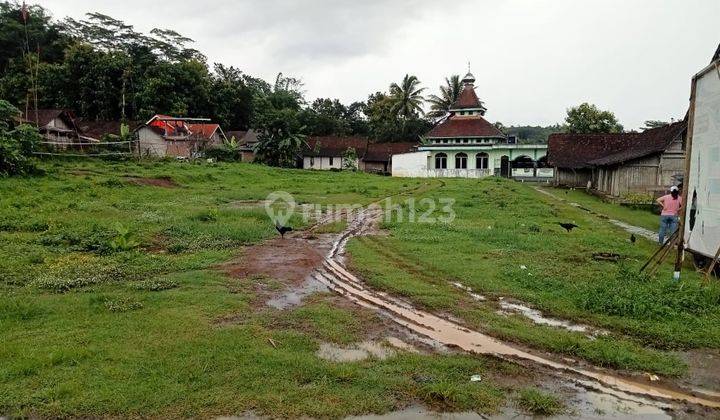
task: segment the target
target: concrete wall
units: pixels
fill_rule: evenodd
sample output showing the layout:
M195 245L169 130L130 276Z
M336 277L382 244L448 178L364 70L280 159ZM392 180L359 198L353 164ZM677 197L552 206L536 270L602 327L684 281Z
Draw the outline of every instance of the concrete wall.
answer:
M167 145L165 140L158 134L148 127L142 127L137 131L138 139L139 154L142 156L165 157L167 153Z
M392 155L392 167L391 174L395 177L428 177L428 165L431 154L430 152L423 151L419 152L415 152Z
M330 169L342 169L342 156L326 157L317 157L303 156L303 169L329 170Z

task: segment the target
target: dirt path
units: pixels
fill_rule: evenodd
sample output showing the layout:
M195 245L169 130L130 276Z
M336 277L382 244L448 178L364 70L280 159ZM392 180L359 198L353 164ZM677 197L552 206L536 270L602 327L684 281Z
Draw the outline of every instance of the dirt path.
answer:
M471 330L459 324L431 313L420 310L408 303L382 292L371 290L345 267L343 259L344 250L349 239L356 236L375 232L378 223L383 214L383 209L370 207L357 212L355 217L345 230L337 237L322 263L315 273L315 278L332 290L361 306L382 312L395 322L409 329L415 333L430 338L448 346L455 347L471 353L492 355L511 360L526 360L549 368L554 371L578 375L586 379L583 383L605 393L632 400L636 395L674 401L682 401L720 409L720 399L699 397L680 390L672 390L589 369L578 368L561 363L521 350L480 332Z

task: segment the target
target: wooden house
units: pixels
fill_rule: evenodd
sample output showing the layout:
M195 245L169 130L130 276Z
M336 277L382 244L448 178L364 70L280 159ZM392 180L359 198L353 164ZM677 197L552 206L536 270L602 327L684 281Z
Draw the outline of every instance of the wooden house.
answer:
M588 188L605 195L619 197L632 192L655 193L665 191L670 185L677 184L684 171L686 121L680 121L661 127L647 130L640 133L589 134L559 133L550 135L548 143L548 163L555 168L554 184L560 186Z

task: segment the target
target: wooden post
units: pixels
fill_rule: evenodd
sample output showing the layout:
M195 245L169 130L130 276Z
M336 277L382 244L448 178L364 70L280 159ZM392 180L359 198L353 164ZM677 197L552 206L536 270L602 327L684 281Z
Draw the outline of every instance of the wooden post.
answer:
M685 171L683 180L682 203L682 207L680 213L679 225L677 230L679 239L674 271L673 278L679 280L682 266L684 251L684 235L686 214L689 182L691 160L692 158L692 140L693 134L697 79L695 75L691 82L691 87L690 106L688 114L688 120L685 153Z
M711 276L714 269L716 265L718 258L720 258L720 247L718 247L713 259L710 264L705 274L704 281L702 282L706 283L709 282L709 277Z

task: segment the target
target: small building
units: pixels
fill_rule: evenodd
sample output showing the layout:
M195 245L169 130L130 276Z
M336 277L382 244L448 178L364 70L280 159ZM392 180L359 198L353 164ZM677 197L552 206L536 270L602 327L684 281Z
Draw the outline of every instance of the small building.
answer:
M221 145L225 139L225 135L219 125L212 123L205 119L189 118L176 118L164 115L156 115L136 129L138 140L138 153L142 156L164 157L169 156L190 158L191 157L199 157L206 148Z
M338 170L343 168L343 163L344 157L350 149L354 150L358 160L356 162L360 167L360 162L364 157L369 141L367 138L358 136L345 137L333 136L314 136L307 139L308 148L303 151L302 169L308 169L327 170L334 169Z
M39 109L37 110L30 110L21 116L22 122L28 124L36 126L39 132L46 141L52 143L56 146L63 148L73 144L81 142L81 135L82 133L77 124L75 115L72 111L63 109ZM91 141L94 139L82 139L82 141Z
M254 149L258 142L256 130L250 129L248 130L228 131L227 134L228 139L235 138L241 154L241 162L253 162L255 157Z
M463 79L464 87L458 98L449 111L449 115L424 136L418 150L405 156L394 155L394 162L402 164L393 166L393 176L436 177L453 177L476 178L494 175L530 179L551 179L553 170L545 165L547 144L518 144L515 137L506 135L499 129L484 118L487 109L476 94L474 84L476 78L469 72Z
M554 185L561 186L588 188L605 195L618 197L633 192L644 192L657 193L667 190L668 186L678 183L684 171L686 121L679 121L665 126L646 130L640 133L590 134L559 133L550 135L549 140L548 158L549 164L555 168Z
M417 150L418 143L408 142L393 142L391 143L368 143L367 148L362 159L359 164L359 169L366 172L382 174L391 174L393 165L393 156L404 154Z

